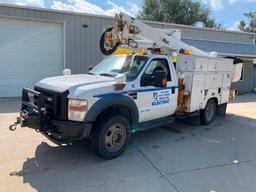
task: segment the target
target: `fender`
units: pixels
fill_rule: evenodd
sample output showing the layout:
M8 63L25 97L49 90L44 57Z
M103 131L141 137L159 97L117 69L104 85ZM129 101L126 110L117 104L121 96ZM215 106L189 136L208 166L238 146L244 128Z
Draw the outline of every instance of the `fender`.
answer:
M133 100L129 97L121 94L113 94L105 96L103 98L99 100L91 107L87 113L85 118L85 122L94 122L100 114L102 112L109 107L117 105L123 105L127 107L130 111L132 118L132 125L136 125L138 123L139 115L138 111L137 106Z

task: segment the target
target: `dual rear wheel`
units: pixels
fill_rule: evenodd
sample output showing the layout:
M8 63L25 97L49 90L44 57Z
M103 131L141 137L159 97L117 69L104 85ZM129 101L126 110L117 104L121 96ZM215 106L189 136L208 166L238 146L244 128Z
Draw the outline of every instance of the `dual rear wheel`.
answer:
M203 125L207 125L211 124L213 120L216 113L216 103L214 99L210 99L207 103L205 107L205 109L201 110L200 113L200 123Z

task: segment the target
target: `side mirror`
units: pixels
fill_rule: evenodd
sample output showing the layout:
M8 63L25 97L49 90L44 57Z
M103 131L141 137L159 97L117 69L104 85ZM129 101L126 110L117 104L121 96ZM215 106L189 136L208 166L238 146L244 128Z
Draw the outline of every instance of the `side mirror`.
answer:
M62 73L63 73L64 77L66 75L71 75L71 70L69 69L64 69Z
M156 71L155 74L153 81L154 82L154 86L157 87L166 87L167 85L167 73L165 71L159 70L160 71Z
M89 66L88 70L91 71L93 68L93 66Z

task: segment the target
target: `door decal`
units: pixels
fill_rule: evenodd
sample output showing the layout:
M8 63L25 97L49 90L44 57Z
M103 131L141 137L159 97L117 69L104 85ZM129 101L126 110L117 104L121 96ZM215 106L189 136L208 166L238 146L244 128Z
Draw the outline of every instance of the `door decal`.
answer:
M160 91L156 92L153 92L152 99L152 106L154 106L166 104L170 103L170 91L168 90L161 90L163 91L158 92Z

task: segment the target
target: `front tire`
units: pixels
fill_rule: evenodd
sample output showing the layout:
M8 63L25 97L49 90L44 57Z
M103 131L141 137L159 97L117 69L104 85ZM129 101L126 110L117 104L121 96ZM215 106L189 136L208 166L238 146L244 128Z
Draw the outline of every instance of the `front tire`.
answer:
M110 118L106 118L97 126L96 131L95 145L97 153L102 157L105 159L112 159L117 157L121 155L125 150L126 149L130 139L130 124L128 120L125 117L121 116L117 116Z
M214 118L216 111L216 102L212 99L210 99L207 103L205 107L205 109L201 110L200 113L200 124L203 125L207 125L211 124Z

